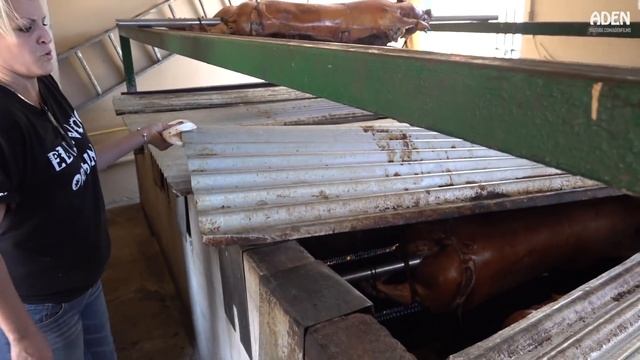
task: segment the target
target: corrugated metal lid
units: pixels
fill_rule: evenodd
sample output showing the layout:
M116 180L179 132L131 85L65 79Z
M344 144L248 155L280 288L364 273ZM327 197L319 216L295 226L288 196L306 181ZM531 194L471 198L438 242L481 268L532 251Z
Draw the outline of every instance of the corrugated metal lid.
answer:
M259 99L254 99L250 105L230 103L222 107L184 111L177 111L147 114L134 114L123 116L123 120L132 131L140 127L161 121L168 122L179 118L188 119L201 127L213 124L220 125L286 125L351 123L357 121L372 120L380 117L367 112L323 99L294 99L282 101L259 103ZM165 151L160 151L150 146L149 151L153 154L153 158L160 168L164 177L172 190L182 196L192 192L187 162L183 149L174 146ZM178 104L167 104L166 107L175 106L180 110L183 106L183 102L190 98L188 93L178 98ZM261 99L271 99L274 95L272 90L263 89ZM153 100L146 95L144 101L136 102L137 106L143 108L147 106L146 102ZM220 92L217 97L228 98L227 92ZM162 100L155 98L154 103Z
M204 241L215 245L260 243L417 222L480 212L548 204L611 195L616 193L595 182L431 131L389 120L337 125L297 126L202 126L195 132L185 134L184 138L193 191L197 205L200 228Z

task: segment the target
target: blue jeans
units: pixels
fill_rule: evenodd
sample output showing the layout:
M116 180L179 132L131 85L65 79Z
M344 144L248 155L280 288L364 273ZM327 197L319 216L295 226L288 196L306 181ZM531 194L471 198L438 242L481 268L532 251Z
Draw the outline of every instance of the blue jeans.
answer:
M109 318L101 284L99 281L95 286L79 297L69 302L60 304L30 304L24 305L38 327L48 340L53 352L55 360L113 360L117 358L109 324ZM0 360L10 360L10 346L4 334L0 330Z

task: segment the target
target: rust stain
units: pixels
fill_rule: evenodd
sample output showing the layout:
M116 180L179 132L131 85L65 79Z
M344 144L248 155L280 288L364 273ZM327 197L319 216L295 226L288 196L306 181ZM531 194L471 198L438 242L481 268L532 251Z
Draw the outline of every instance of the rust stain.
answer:
M371 133L374 137L376 134L383 133L390 133L391 131L390 129L382 128L376 128L375 126L371 125L363 125L361 127L364 133ZM389 135L389 137L392 137L396 135L394 135ZM388 140L392 140L394 139L390 139Z
M376 140L376 145L379 150L387 152L387 162L392 163L398 161L403 162L412 161L413 157L412 150L416 149L415 142L411 141L409 135L405 133L391 134L389 129L377 129L372 126L361 126L361 127L365 133L370 133L375 136L378 133L386 133L389 135L383 136ZM400 153L398 154L396 150L392 146L391 141L400 141L401 143Z
M475 195L468 200L472 201L491 200L503 199L504 198L509 198L510 196L504 193L496 191L488 190L481 190L475 193L477 194Z
M395 162L396 155L396 151L392 150L389 150L387 153L387 159L388 163L392 163Z
M414 150L416 147L415 143L413 141L406 139L402 141L403 150L404 149L410 150Z
M384 137L385 140L393 140L397 141L404 140L408 140L408 135L405 133L402 133L398 134L390 134Z
M222 225L221 223L215 220L207 218L200 218L199 221L199 225L202 232L206 234L207 233L213 233L220 232Z
M379 149L383 151L386 151L390 150L390 146L388 142L386 141L376 141L376 145Z
M640 284L635 284L634 286L630 288L620 292L616 294L611 298L614 302L618 302L622 300L635 292L640 289Z
M361 127L364 133L371 133L375 134L375 130L373 126L369 125L365 125Z
M413 160L413 152L414 151L405 149L403 150L402 150L400 155L401 161L402 162L409 162Z
M312 195L312 197L324 200L329 200L330 198L327 192L323 190L322 190L316 195Z

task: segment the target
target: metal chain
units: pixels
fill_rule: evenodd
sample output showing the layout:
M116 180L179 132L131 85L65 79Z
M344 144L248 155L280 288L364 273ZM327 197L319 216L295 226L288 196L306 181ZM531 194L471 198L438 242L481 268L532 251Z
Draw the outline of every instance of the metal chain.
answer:
M389 320L404 316L423 311L425 309L423 305L419 302L415 302L407 306L398 307L385 310L379 313L374 314L375 319L380 322Z

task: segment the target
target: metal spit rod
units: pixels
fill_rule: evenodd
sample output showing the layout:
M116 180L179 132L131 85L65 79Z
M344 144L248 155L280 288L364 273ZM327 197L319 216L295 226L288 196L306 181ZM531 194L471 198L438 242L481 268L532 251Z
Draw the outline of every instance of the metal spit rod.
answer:
M188 26L203 25L212 26L220 24L221 20L215 17L213 18L203 18L165 19L117 19L116 22L119 27L136 27L147 28L151 27L172 28L183 28ZM498 20L498 15L470 15L468 16L434 16L431 21L431 23L445 22L458 22L462 21L483 22L487 21Z
M183 28L189 26L203 25L212 26L220 24L220 18L186 18L184 19L117 19L116 22L119 27L137 27L146 28L153 27L176 28Z
M467 15L463 16L433 16L430 23L445 22L462 22L467 21L478 22L497 21L500 17L497 15Z
M364 259L381 255L389 253L396 251L398 244L394 244L394 245L382 248L361 251L347 255L343 255L324 260L323 260L326 265L330 266L357 261Z
M399 263L394 263L363 270L361 270L351 273L343 275L342 274L342 278L347 281L357 281L377 276L388 274L393 272L398 271L404 268L405 264L404 262L397 262ZM414 266L418 264L422 259L422 257L418 258L414 258L409 261L409 266Z

